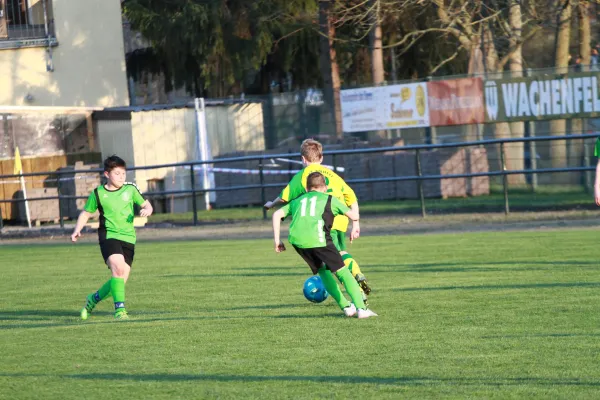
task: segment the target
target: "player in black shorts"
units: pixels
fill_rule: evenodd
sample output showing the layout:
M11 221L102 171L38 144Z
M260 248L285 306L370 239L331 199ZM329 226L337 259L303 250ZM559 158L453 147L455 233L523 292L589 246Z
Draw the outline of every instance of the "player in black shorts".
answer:
M90 195L85 206L78 219L70 240L76 242L89 218L97 209L100 214L99 219L100 225L98 230L99 242L102 255L106 264L111 271L112 277L97 291L87 296L85 305L80 313L82 319L86 320L98 302L103 300L112 294L115 307L115 319L127 319L128 315L125 306L125 282L127 281L134 258L136 238L135 230L133 225L134 217L134 203L141 207L140 216L145 217L150 216L153 210L149 201L144 199L141 193L135 184L126 182L126 166L125 161L114 155L104 161L104 175L107 179L107 183L96 188Z
M292 216L289 232L289 241L298 253L306 262L314 274L319 274L327 291L336 301L346 316L350 317L358 314L358 318L366 318L378 315L367 308L363 300L359 285L352 275L335 246L332 239L331 233L334 217L338 215L345 215L354 221L358 221L359 217L358 212L352 210L336 198L328 194L324 176L318 172L313 172L307 176L307 193L291 201L273 214L273 223L275 246L275 252L285 251L285 247L280 240L280 221L288 215ZM342 293L332 274L337 276L352 299L351 304ZM351 241L356 237L351 236Z

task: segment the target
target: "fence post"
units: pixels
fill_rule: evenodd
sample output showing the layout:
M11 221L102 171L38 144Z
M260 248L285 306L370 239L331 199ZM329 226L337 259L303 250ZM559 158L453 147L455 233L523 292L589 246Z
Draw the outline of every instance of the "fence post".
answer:
M336 174L337 172L337 166L336 159L336 155L335 152L332 156L333 158L332 162L333 166L333 170Z
M504 210L505 214L509 214L508 188L508 181L506 171L505 157L504 148L504 143L503 141L500 145L500 152L502 168L503 176L502 174L503 181L504 203Z
M422 217L426 217L425 201L424 197L423 188L423 181L420 179L417 181L418 185L419 195L420 199L421 211ZM420 150L416 148L416 161L417 173L419 177L420 178L422 177L422 172L420 158Z
M266 201L266 197L264 185L263 160L259 160L259 172L261 196L261 204L265 205ZM267 211L265 207L261 207L262 209L263 219L266 220L267 218Z
M59 218L60 228L64 228L63 214L62 210L61 199L61 175L57 175L57 188L58 202L59 214Z
M529 149L530 155L530 164L531 169L535 171L537 168L537 158L536 141L530 141L529 145L530 151ZM532 189L535 192L537 189L538 184L537 179L537 174L534 172L531 177L531 181ZM528 124L530 128L530 137L535 137L535 121L530 121L525 123Z
M193 225L196 226L198 222L197 209L196 189L195 186L195 177L194 164L191 164L190 167L191 174L190 175L191 186L192 196L193 218Z
M3 227L3 220L2 211L2 207L0 207L0 232L2 231Z
M590 164L589 145L587 140L583 138L584 150L584 167L589 168ZM593 194L593 185L591 179L591 171L587 170L585 172L585 179L584 183L586 191L588 192L592 192Z

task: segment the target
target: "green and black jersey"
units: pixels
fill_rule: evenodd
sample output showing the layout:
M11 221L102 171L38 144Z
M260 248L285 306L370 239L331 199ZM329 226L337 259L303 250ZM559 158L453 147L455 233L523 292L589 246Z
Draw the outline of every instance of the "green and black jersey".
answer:
M106 239L116 239L133 244L136 244L136 236L133 223L134 219L134 203L141 206L145 201L140 191L136 185L132 183L125 183L121 188L111 191L106 189L103 185L96 188L90 195L85 205L84 210L93 214L97 209L100 213L99 220L100 225L98 231L99 239L101 242Z
M324 247L332 243L331 230L335 216L344 214L350 210L346 205L336 198L325 193L311 191L293 200L281 208L284 212L284 217L292 214L292 220L289 232L289 242L299 248L313 248Z

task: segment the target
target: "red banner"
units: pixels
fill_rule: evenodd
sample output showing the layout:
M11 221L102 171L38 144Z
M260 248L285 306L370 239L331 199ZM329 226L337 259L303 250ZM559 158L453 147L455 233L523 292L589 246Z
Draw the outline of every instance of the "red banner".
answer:
M430 126L439 126L483 123L485 118L484 113L483 80L480 78L464 78L462 79L439 81L432 81L427 83L428 99L430 122Z

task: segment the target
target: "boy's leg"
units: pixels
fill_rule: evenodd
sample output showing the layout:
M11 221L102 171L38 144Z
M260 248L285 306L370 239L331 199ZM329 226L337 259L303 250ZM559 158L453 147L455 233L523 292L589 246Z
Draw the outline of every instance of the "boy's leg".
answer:
M338 305L342 310L347 307L351 305L347 298L343 294L331 271L326 268L328 267L323 267L318 270L318 275L320 276L327 291L332 297Z
M80 313L81 320L87 320L89 316L97 304L108 297L111 293L111 279L109 279L95 292L86 296L86 302ZM107 263L108 257L114 253L119 252L120 246L117 245L115 240L105 240L100 243L100 249L105 263Z
M371 287L369 286L365 276L362 273L360 268L358 264L351 254L347 253L346 251L342 251L341 254L345 265L350 271L364 293L368 295L371 291Z
M351 303L346 299L330 271L323 265L323 261L315 249L305 249L294 246L294 248L299 255L303 258L310 268L313 274L317 274L320 276L327 291L337 303L339 307L343 310L346 308L351 306ZM334 248L332 253L337 254Z
M342 256L345 265L350 271L360 286L362 291L367 295L372 291L369 285L357 262L347 251L345 240L345 232L337 230L332 230L332 238L335 246Z
M360 288L358 284L347 267L343 267L336 271L336 275L345 287L346 291L350 296L353 302L357 309L367 309L364 301L362 295Z
M81 319L86 320L89 316L95 307L99 302L103 300L110 295L111 285L111 279L110 279L101 286L95 293L89 294L86 298L86 303L80 313Z
M110 282L110 291L113 297L115 308L115 319L127 319L128 317L125 305L125 284L128 279L133 261L135 245L114 239L108 239L103 249L103 253L106 257L106 263L111 271L112 275Z
M358 284L347 267L345 267L340 255L336 248L333 246L328 246L326 247L316 249L320 258L327 264L329 269L335 274L345 287L347 293L350 295L352 302L359 311L359 315L361 310L366 310L366 305L363 299L363 295Z
M110 281L111 291L113 298L115 309L115 319L123 319L127 317L127 312L125 306L125 283L129 275L130 267L126 263L123 255L119 254L113 254L108 258L107 263L112 273L112 277Z

